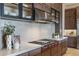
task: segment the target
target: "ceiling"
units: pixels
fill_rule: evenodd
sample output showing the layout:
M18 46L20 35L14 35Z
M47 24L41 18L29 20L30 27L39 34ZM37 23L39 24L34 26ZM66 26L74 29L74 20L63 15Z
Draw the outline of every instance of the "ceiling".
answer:
M79 3L64 3L65 9L74 8L78 7L79 5Z

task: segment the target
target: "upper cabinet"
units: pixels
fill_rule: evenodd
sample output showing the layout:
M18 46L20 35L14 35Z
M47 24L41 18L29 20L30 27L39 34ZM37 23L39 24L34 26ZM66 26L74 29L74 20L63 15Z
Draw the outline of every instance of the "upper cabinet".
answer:
M26 18L24 19L28 18L26 19L32 19L32 4L30 3L26 3L22 4L22 18Z
M52 6L51 7L55 9L56 9L56 10L61 12L62 10L62 3L54 3L50 5Z
M6 20L8 18L15 18L19 20L19 19L22 20L32 20L30 21L34 20L32 21L37 20L41 20L50 22L51 21L52 22L53 21L57 22L59 19L59 15L60 13L55 9L57 8L53 8L53 4L49 3L0 3L0 15L5 18L6 16ZM55 4L54 7L56 7Z
M76 29L76 9L74 8L70 9L66 9L65 12L65 29Z
M30 3L23 3L25 4L19 3L3 3L1 4L2 10L1 8L2 14L1 13L2 17L11 18L24 19L28 20L29 18L31 21L32 17L32 4Z
M34 4L35 12L35 21L45 22L44 21L46 22L51 20L51 9L47 4L43 3L36 3Z
M51 11L51 7L50 7L45 3L34 3L34 7L43 11L48 12L50 13Z
M4 15L13 16L18 16L19 15L18 11L19 12L18 8L18 4L12 3L5 3L4 6Z

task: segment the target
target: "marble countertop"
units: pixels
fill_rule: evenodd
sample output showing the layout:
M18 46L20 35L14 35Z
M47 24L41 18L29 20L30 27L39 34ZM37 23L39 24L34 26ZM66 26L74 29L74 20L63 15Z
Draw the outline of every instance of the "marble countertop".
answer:
M34 49L40 48L42 46L40 45L29 43L27 43L25 44L19 47L21 48L17 49L10 49L12 50L4 49L0 49L0 56L15 56L22 53L30 51Z

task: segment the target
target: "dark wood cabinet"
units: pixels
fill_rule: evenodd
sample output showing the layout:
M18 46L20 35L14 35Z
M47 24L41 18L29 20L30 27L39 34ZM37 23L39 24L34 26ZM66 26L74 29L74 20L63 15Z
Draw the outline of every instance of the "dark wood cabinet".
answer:
M46 3L46 5L49 5L47 6L52 7L52 3Z
M34 3L34 8L36 8L42 10L43 8L41 7L43 7L41 3Z
M61 40L63 41L59 41L51 42L48 44L39 48L26 52L18 55L16 56L60 56L65 54L67 49L67 40Z
M63 10L62 9L62 3L54 3L50 5L52 6L51 7L59 11Z
M50 48L47 44L47 46L42 47L41 52L42 56L50 56Z
M62 52L61 53L62 49L61 51L62 47L60 41L58 44L58 56L59 56L63 55L61 54ZM65 46L65 48L66 48L66 47Z
M79 7L77 7L76 10L76 17L79 22Z
M79 36L77 36L77 47L79 50Z
M65 29L76 29L76 9L74 7L73 9L69 9L65 10Z
M76 48L77 46L77 40L76 39L78 38L74 37L68 37L68 42L67 40L68 44L68 47Z
M55 47L54 49L55 44L52 43L51 46L51 56L55 56Z
M61 41L60 46L61 44L61 52L62 50L61 55L62 55L66 53L67 47L67 41L63 41L65 40Z
M51 12L51 7L50 7L45 3L34 3L34 8L36 8L46 12L50 12L49 13Z
M55 43L54 48L54 54L55 52L54 56L58 56L58 43Z

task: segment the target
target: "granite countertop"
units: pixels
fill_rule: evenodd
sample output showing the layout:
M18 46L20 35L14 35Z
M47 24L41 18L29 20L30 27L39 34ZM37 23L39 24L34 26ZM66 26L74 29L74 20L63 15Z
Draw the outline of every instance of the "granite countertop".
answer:
M27 43L25 44L19 47L21 48L17 49L10 49L12 50L4 49L0 49L0 56L15 56L19 54L33 50L41 47L41 45L34 44L30 43Z

